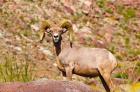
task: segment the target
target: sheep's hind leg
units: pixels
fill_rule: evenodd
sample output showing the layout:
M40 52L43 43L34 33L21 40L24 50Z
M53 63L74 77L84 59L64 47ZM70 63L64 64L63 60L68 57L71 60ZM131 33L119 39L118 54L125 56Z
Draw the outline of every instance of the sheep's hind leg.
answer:
M99 70L99 76L103 84L103 85L107 92L110 92L110 74L103 71L102 69L98 68Z

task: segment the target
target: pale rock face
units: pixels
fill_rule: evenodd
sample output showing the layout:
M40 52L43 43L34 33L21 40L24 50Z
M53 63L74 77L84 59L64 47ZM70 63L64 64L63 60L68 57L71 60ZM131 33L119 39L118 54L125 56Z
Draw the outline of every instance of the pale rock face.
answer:
M131 5L140 4L140 0L114 0L117 2L127 5Z
M26 83L14 82L16 83L6 83L0 84L0 92L94 92L90 87L82 83L76 82L62 81L50 80L42 79L44 80L40 80Z
M48 55L52 56L52 53L50 52L51 51L42 47L40 47L39 50L45 54Z
M35 25L31 25L32 30L37 31L39 31L39 25L37 24L33 24Z

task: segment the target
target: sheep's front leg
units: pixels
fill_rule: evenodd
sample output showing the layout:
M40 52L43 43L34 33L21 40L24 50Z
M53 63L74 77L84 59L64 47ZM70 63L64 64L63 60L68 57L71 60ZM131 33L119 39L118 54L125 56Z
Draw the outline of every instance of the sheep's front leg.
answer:
M66 76L68 80L72 80L72 73L73 69L69 66L65 68L66 74Z
M66 75L66 76L68 80L72 80L72 75L74 67L74 65L71 61L71 63L69 63L69 65L65 67Z
M62 71L62 76L66 77L66 72Z

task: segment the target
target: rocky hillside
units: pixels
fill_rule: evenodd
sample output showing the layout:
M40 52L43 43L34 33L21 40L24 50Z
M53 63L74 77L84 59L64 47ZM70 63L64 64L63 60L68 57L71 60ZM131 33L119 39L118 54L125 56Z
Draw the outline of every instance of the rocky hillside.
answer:
M76 38L75 42L82 46L92 47L96 47L105 48L111 51L116 57L119 63L117 69L113 72L112 77L114 78L114 82L121 84L123 83L128 84L135 83L140 81L140 20L140 0L0 0L0 53L1 51L0 58L0 82L18 81L22 81L26 82L42 78L53 79L62 79L60 72L57 68L55 62L55 58L53 54L52 47L50 40L47 36L45 41L44 39L43 44L38 43L39 37L39 28L42 20L48 19L56 23L65 19L71 20L73 24L73 28L75 32ZM89 79L85 78L82 78L78 76L73 76L78 80L83 81L90 85ZM95 83L94 88L97 84L101 85L96 77L95 79Z

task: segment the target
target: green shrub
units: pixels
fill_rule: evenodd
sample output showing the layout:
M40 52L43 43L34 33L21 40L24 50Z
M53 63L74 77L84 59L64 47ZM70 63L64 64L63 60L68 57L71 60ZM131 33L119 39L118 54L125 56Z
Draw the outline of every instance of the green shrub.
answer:
M7 82L20 81L25 82L33 80L33 76L31 71L29 67L29 63L27 61L17 62L16 58L12 56L8 55L7 55L4 57L5 61L0 64L0 82Z
M105 6L106 0L97 0L97 4L100 8L104 8Z
M133 8L127 8L129 9L125 9L123 12L123 15L126 20L128 20L135 17L136 16L135 11Z
M117 78L128 79L128 75L125 73L118 73L113 77Z
M139 75L140 75L140 61L137 61L136 66L136 70Z
M120 5L118 6L117 7L117 12L122 15L123 15L124 19L127 21L130 19L135 17L136 15L136 11L132 8L125 8L124 6Z

